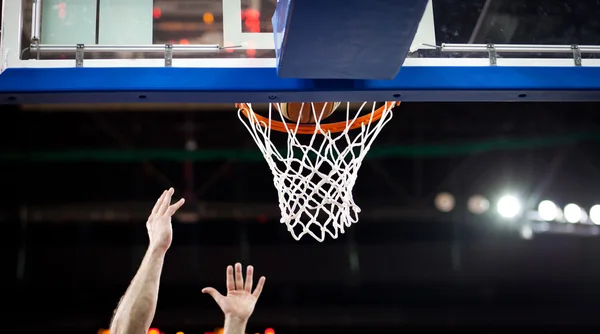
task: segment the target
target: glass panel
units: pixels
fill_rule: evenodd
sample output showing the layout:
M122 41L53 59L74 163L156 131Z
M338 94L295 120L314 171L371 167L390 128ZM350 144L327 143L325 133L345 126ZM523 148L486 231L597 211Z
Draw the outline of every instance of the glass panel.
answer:
M249 33L268 32L272 33L273 31L272 23L271 19L276 7L276 1L268 0L241 0L242 13L241 17L242 23L242 31Z
M436 34L438 45L442 43L509 44L519 44L600 45L600 2L583 0L441 0L433 0Z
M247 41L245 47L218 52L175 54L175 58L275 58L274 50L253 50L253 41L272 33L271 19L276 6L277 0L44 0L42 19L42 44L94 44L97 40L102 44L216 44L230 47L234 42L226 40L228 31L233 31ZM437 43L522 44L600 45L600 1L586 0L432 0ZM131 53L123 54L106 52L94 54L86 53L86 59L103 58L162 58L165 54ZM442 53L437 50L420 50L411 57L487 57L487 53ZM31 23L30 1L24 0L23 44L28 45ZM571 54L511 54L501 53L499 57L555 57L568 58ZM74 52L60 54L40 54L41 59L74 59ZM583 54L583 58L595 58L595 55ZM223 1L230 4L224 12ZM231 25L236 27L224 27L224 21ZM100 8L100 13L96 16L96 8Z
M214 44L223 45L223 9L222 0L203 1L185 0L155 0L154 5L155 9L153 31L155 44Z
M95 44L96 38L97 0L44 0L42 8L42 20L41 43L46 44L63 44L73 45L81 43L86 44ZM29 22L32 17L28 16Z
M100 6L98 44L111 45L149 45L153 43L153 38L152 34L153 28L153 0L100 0Z

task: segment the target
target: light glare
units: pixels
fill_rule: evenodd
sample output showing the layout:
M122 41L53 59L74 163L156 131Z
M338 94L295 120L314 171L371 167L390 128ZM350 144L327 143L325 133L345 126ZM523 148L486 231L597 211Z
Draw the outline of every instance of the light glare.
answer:
M453 195L449 193L445 192L441 192L443 193L438 194L435 199L435 205L438 210L442 212L449 212L453 210L455 206L455 199Z
M533 230L530 226L526 225L524 226L522 226L520 230L520 234L523 239L530 240L533 238L534 234Z
M556 219L558 215L558 209L556 205L551 201L547 200L541 201L538 207L538 212L541 219L545 221L552 221Z
M582 213L581 209L578 205L571 203L566 205L563 211L564 211L564 217L567 222L572 223L579 223L582 217Z
M593 223L597 225L600 225L600 205L595 205L590 209L589 216L590 218Z
M505 218L513 218L517 216L521 211L521 205L519 201L516 197L507 195L500 198L497 204L497 210L500 215Z
M469 198L467 205L470 212L474 214L482 214L486 212L489 208L490 204L488 200L484 197L480 195L473 195L473 196Z

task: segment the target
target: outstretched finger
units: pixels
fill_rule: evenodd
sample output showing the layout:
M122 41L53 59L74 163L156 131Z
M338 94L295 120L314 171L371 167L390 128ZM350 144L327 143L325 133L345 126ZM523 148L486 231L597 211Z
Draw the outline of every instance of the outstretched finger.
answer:
M252 292L253 280L253 266L249 265L247 268L246 278L245 282L244 289L246 292L251 293Z
M161 204L162 204L162 202L166 193L166 191L163 191L163 192L155 204L151 212L153 215L157 214Z
M230 264L227 268L226 273L226 281L227 291L233 291L235 290L234 275L234 270L232 266Z
M170 204L172 195L174 191L173 188L170 188L166 193L165 198L164 196L163 201L160 206L158 212L159 215L161 215L165 214Z
M258 299L259 298L264 286L266 279L263 275L259 280L255 289L252 295Z
M174 204L169 206L166 212L167 216L172 216L184 203L185 201L182 197L179 201Z
M202 289L202 293L207 294L208 294L218 303L216 304L220 304L221 299L225 297L224 296L220 294L217 290L211 287L207 287L207 288Z
M243 290L243 282L242 267L241 263L236 263L235 266L235 278L236 290Z

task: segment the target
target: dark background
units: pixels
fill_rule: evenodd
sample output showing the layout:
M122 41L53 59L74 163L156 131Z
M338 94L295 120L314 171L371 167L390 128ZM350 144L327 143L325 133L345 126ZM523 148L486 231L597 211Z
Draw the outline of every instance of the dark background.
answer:
M140 106L36 107L4 107L0 129L2 184L1 216L5 281L1 290L16 332L52 331L90 333L107 326L113 309L136 271L147 245L144 219L161 190L172 185L187 200L186 213L198 213L198 222L174 222L174 242L164 267L156 326L166 332L200 333L219 326L223 319L213 301L199 292L204 285L223 287L225 265L240 261L256 265L257 274L269 277L248 332L260 332L271 326L279 333L333 333L396 332L413 328L474 326L512 328L527 326L597 326L599 305L600 241L592 235L543 233L530 240L521 239L518 228L526 219L510 222L499 219L493 206L489 213L478 217L466 211L466 198L478 192L493 201L508 191L520 195L527 209L535 209L540 199L549 198L562 205L572 201L586 208L600 202L598 145L594 136L576 137L583 133L598 134L598 103L567 104L563 103L407 103L398 108L372 149L405 147L404 153L364 161L354 193L363 210L362 219L338 239L319 243L307 239L296 243L278 221L277 198L266 162L236 158L240 152L258 152L232 107L224 106L153 106L154 111ZM432 200L439 191L450 191L457 199L456 209L447 215L437 211ZM209 160L203 155L210 150L225 152L224 158ZM185 153L187 140L196 141L198 150ZM464 147L491 142L502 143L475 150ZM431 146L447 148L432 155L423 155ZM148 160L142 154L164 152Z
M591 229L536 234L532 240L522 239L518 231L527 219L510 222L499 219L494 209L481 217L469 214L465 203L472 194L483 194L494 204L498 197L511 191L521 196L526 209L534 209L539 201L548 198L561 205L574 201L587 209L600 201L600 157L598 151L599 103L552 103L424 103L402 104L372 149L395 148L394 153L365 160L354 193L362 211L361 221L338 239L319 243L306 239L296 243L280 223L271 173L231 106L204 105L82 106L3 106L0 124L0 215L3 271L0 295L5 306L3 327L14 333L93 333L108 326L112 311L135 273L147 245L145 217L162 190L171 186L188 201L174 223L175 240L165 265L155 326L164 332L205 333L223 324L215 302L199 293L207 285L223 288L225 266L236 261L255 265L257 274L269 277L247 333L261 333L270 326L278 333L394 333L428 329L447 330L458 329L489 333L551 329L571 332L600 326L600 242ZM437 43L600 44L600 4L596 1L434 0ZM212 1L194 1L216 11L213 26L173 24L199 22L204 10L164 12L155 20L156 43L186 39L193 43L212 41L205 36L220 30L220 5ZM441 190L454 194L458 205L452 213L438 213L432 201ZM267 23L272 13L261 13L261 31L269 30ZM198 149L191 152L184 150L191 140ZM445 54L452 57L483 56L487 55ZM265 0L261 8L273 8L273 2ZM236 50L230 57L249 56ZM273 57L270 50L256 57ZM25 16L25 35L30 30Z

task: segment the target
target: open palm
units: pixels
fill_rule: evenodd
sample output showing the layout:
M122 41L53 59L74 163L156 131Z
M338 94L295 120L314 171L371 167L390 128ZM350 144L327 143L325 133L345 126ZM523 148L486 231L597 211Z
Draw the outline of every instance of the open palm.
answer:
M235 263L235 274L233 266L228 266L226 272L226 277L227 293L225 297L215 289L211 287L204 288L201 292L210 294L220 307L225 315L225 316L234 317L241 320L247 320L251 315L258 299L262 291L265 281L265 277L260 278L254 291L252 293L253 281L253 267L248 265L247 270L245 284L242 272L242 265L239 263Z
M171 199L175 189L171 188L164 191L160 198L157 201L147 221L146 226L147 228L151 246L167 251L166 250L171 246L173 230L172 232L171 218L175 213L184 203L184 199L180 199L177 203L171 205Z

